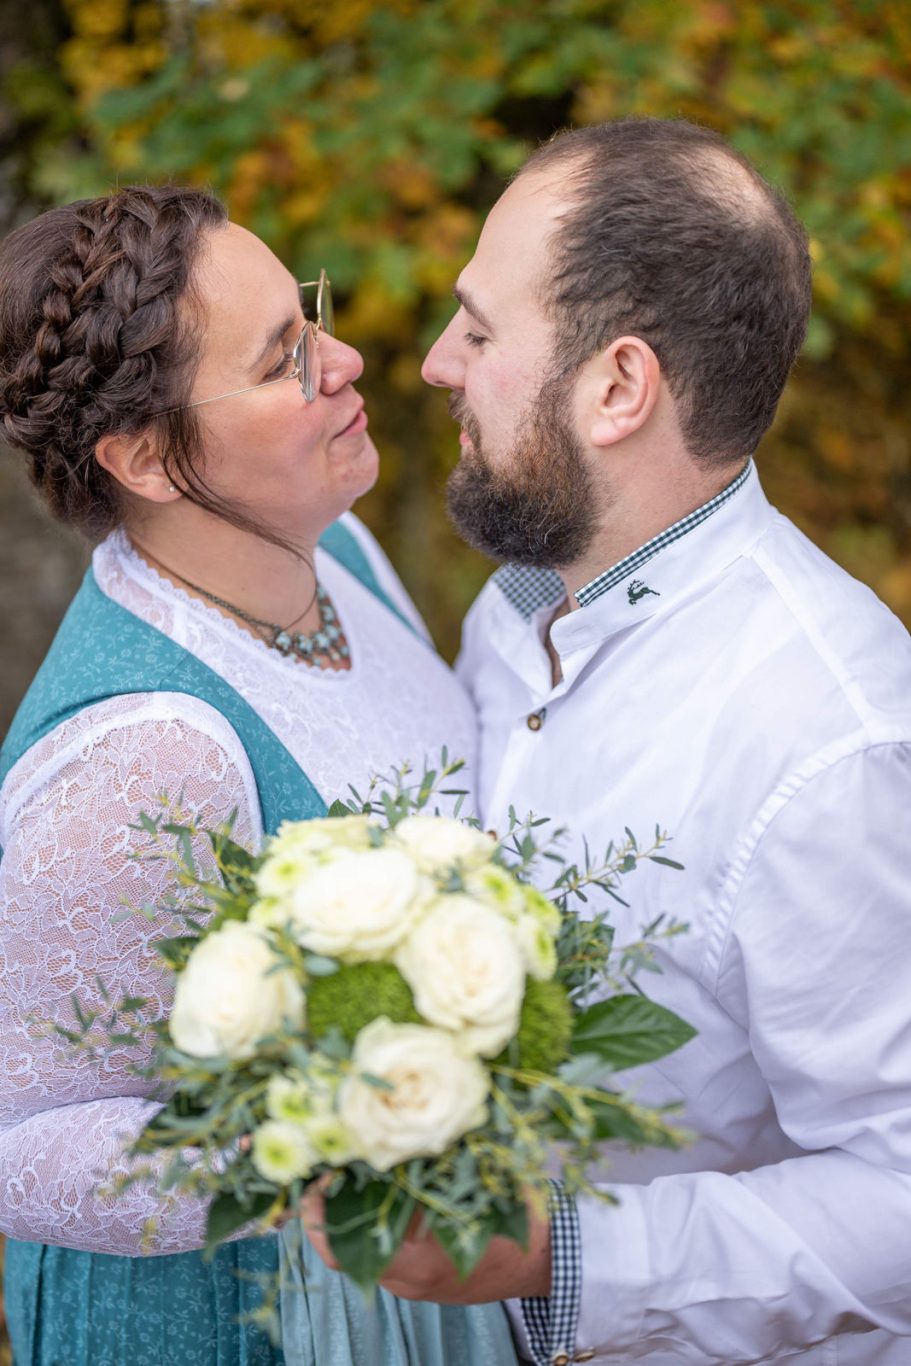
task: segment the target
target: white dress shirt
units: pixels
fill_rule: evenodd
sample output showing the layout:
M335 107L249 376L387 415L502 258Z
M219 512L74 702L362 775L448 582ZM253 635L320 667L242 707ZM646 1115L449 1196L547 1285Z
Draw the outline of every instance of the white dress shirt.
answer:
M666 852L686 865L683 873L645 863L624 881L628 909L612 904L618 944L635 939L641 926L661 915L688 921L689 931L663 943L657 954L662 973L644 981L648 993L692 1022L699 1035L677 1053L623 1077L641 1099L682 1102L681 1120L696 1136L683 1151L610 1152L608 1183L620 1199L619 1208L581 1201L582 1306L571 1352L585 1360L688 1364L779 1361L904 1366L911 1360L911 1279L911 850L911 640L876 596L835 566L767 502L752 465L729 491L579 592L586 605L555 621L550 633L564 676L554 687L543 637L563 588L548 571L503 568L488 582L468 616L458 670L478 706L481 729L480 798L485 826L505 829L508 806L549 816L574 832L568 853L580 859L583 834L596 852L629 828L646 843L658 824L674 837Z

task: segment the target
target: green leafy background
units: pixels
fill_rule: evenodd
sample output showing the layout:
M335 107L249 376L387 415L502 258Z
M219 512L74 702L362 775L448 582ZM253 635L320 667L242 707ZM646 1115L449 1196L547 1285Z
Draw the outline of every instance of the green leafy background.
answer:
M383 463L382 480L358 508L388 549L448 655L457 647L459 619L490 567L456 540L441 511L440 492L457 447L443 397L421 386L419 359L453 308L448 292L504 179L536 141L558 128L633 113L692 117L721 131L792 197L812 236L816 305L807 346L759 460L769 496L830 554L873 587L906 622L911 622L911 392L907 383L911 302L911 9L905 0L795 0L747 5L724 0L439 0L73 0L7 0L0 22L0 225L7 227L50 203L106 190L114 182L172 179L210 184L227 199L233 217L256 231L305 279L324 263L340 296L339 329L366 354L365 394ZM0 625L11 659L0 697L1 730L39 659L84 559L84 552L32 510L13 459L0 460Z

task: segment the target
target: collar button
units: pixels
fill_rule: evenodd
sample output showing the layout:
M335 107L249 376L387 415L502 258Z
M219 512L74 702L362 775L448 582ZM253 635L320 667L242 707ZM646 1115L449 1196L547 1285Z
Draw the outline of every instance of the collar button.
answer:
M543 707L541 710L529 713L526 719L526 724L529 730L535 732L540 730L544 723L545 711Z

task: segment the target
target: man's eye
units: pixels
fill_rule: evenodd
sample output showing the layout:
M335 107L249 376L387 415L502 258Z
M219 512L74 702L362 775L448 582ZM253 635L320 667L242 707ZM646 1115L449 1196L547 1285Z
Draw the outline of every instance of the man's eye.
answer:
M271 379L280 378L289 372L293 364L294 358L292 353L286 352L276 366L268 372L266 378Z
M482 335L470 332L465 333L465 339L471 347L480 347L484 345L488 339Z

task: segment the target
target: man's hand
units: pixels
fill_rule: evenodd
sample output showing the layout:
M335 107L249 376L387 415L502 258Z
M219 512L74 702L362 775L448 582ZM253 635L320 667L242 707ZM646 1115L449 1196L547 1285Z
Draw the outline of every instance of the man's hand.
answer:
M538 1218L529 1211L529 1247L526 1253L516 1243L501 1237L494 1237L477 1267L463 1281L440 1243L421 1227L420 1216L416 1214L405 1239L380 1281L381 1286L400 1298L446 1304L473 1304L512 1298L549 1295L551 1280L550 1224L548 1220ZM316 1182L308 1191L301 1204L300 1212L307 1235L323 1261L333 1269L340 1269L332 1255L324 1229L325 1211L322 1193Z

